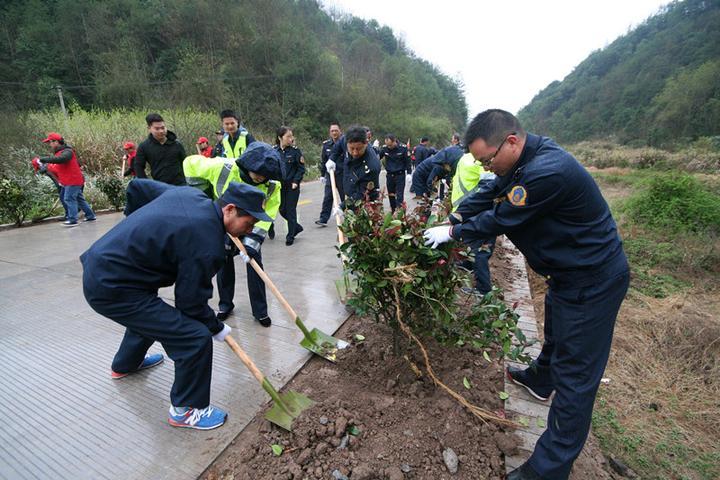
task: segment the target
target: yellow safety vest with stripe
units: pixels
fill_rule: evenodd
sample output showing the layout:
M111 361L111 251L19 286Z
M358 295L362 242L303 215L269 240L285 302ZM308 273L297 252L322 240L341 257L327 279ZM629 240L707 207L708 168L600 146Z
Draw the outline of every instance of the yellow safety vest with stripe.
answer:
M452 180L452 192L451 196L452 208L453 213L465 198L478 190L478 185L481 180L490 178L494 178L494 174L485 170L480 162L476 161L471 153L466 153L459 160L456 168L456 172Z
M183 169L188 185L196 187L204 191L212 190L214 200L220 197L232 181L245 183L241 178L239 169L234 159L228 159L220 157L208 158L201 155L192 155L185 158L183 162ZM278 213L281 201L281 183L272 179L255 186L266 194L266 199L264 205L264 211L274 220ZM255 224L253 232L263 238L271 226L271 222L261 221ZM257 245L252 242L246 242L246 236L243 243L254 248L259 251L259 241Z
M239 158L247 147L247 138L248 132L242 129L239 134L238 138L233 149L230 144L230 137L227 133L223 138L222 142L223 148L223 157L228 158Z

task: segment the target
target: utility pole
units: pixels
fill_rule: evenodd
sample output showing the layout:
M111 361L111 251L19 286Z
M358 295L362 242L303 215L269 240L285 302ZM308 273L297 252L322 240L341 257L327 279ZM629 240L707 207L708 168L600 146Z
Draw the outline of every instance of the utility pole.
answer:
M66 121L67 121L68 117L67 111L66 110L62 91L62 87L58 84L55 88L57 89L58 97L59 95L60 106Z

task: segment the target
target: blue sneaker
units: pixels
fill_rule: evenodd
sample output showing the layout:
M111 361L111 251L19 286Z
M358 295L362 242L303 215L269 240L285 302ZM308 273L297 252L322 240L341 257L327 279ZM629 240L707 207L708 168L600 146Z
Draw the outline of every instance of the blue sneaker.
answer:
M149 368L157 365L163 362L164 358L162 354L157 353L146 356L139 367L135 370L130 372L126 372L122 373L111 370L111 378L116 379L123 378L130 374L140 370Z
M543 367L533 363L530 367L523 369L510 366L506 369L507 378L514 383L523 387L534 397L542 401L547 401L553 393L554 389L551 384L549 371L549 367Z
M202 409L183 407L177 407L171 406L169 410L168 423L175 427L190 428L202 430L208 430L220 427L224 424L227 418L227 413L223 410L217 407L211 405Z

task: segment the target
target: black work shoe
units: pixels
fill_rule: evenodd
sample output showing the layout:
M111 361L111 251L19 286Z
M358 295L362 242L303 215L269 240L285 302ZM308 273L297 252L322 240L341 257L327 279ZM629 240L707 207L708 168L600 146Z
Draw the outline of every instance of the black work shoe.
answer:
M273 239L275 238L274 224L273 223L268 231L268 238L272 240Z
M292 238L287 238L285 243L287 247L293 245L294 241L294 239Z
M295 237L304 231L304 229L301 224L297 224L295 231Z
M541 478L530 466L527 462L522 465L508 474L506 478L508 480L541 480Z
M271 318L268 316L267 316L260 319L256 319L260 324L261 326L266 327L270 327L271 325Z
M547 401L550 397L554 389L550 384L549 373L549 367L542 367L534 364L525 369L522 369L510 366L506 369L507 378L514 383L523 387L534 397L542 401Z
M229 309L231 310L223 311L219 311L217 314L217 316L218 320L225 321L229 316L233 310L234 309Z
M314 223L319 226L322 227L327 227L328 223L321 220L316 220Z

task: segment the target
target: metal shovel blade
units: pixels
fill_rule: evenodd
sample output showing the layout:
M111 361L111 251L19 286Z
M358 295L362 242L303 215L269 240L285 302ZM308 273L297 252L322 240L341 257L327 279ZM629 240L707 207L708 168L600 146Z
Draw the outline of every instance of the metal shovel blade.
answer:
M335 362L338 349L343 349L349 346L349 343L326 334L316 328L315 328L306 335L301 341L300 345L314 353L325 358L330 361Z
M271 409L266 413L265 418L272 423L288 431L291 431L293 421L306 409L312 406L315 402L306 396L297 392L289 391L282 394L275 392L275 395L271 395L275 401Z

